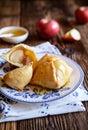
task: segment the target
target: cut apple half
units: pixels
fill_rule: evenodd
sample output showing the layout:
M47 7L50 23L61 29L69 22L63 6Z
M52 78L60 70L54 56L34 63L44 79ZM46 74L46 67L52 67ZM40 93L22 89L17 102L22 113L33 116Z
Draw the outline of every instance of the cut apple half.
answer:
M65 41L69 41L74 42L75 41L79 41L81 38L80 32L76 29L71 29L71 30L64 34L63 39Z

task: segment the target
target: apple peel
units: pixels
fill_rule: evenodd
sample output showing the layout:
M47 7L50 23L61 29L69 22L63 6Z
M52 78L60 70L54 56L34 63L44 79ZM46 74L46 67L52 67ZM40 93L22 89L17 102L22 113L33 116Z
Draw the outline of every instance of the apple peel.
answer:
M39 36L44 39L49 39L55 37L58 33L60 29L60 26L58 22L57 21L52 19L53 20L49 20L45 18L43 18L39 20L36 22L36 30Z
M71 30L64 34L63 38L61 38L65 41L69 41L72 42L79 41L81 38L80 32L76 29L71 29Z
M88 6L80 6L82 7L78 7L75 12L75 17L77 22L81 24L85 24L88 23Z

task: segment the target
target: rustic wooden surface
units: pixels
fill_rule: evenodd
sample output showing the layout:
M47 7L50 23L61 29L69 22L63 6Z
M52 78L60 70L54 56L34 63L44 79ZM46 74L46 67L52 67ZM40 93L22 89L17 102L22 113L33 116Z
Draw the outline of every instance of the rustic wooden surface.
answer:
M81 65L85 74L84 82L83 83L86 89L88 90L88 24L83 25L79 25L75 20L74 15L74 13L77 7L84 5L88 6L88 0L27 0L0 0L0 28L11 25L16 25L25 27L29 30L29 34L30 34L28 38L24 43L30 45L34 45L41 44L39 43L46 41L44 40L39 38L36 33L35 28L35 24L38 19L42 17L50 17L57 20L60 24L60 32L57 37L54 38L49 40L52 44L56 45L61 51L63 54L73 59ZM86 107L86 111L84 112L71 113L67 114L49 116L41 118L32 119L15 122L1 123L0 126L0 130L88 130L88 102L83 102L84 106ZM71 43L64 43L61 38L66 31L67 31L72 28L76 28L80 31L82 38L79 42ZM14 46L14 44L10 44L5 42L0 39L0 48L5 48Z

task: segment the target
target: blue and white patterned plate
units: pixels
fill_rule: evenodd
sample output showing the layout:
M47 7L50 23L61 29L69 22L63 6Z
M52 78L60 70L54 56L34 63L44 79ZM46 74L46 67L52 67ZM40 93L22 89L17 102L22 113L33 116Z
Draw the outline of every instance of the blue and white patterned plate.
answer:
M28 89L26 88L21 92L15 90L7 87L4 87L0 86L0 92L7 97L11 99L19 102L32 103L37 103L48 102L63 98L64 97L68 95L74 91L83 81L84 77L84 74L81 67L75 62L69 58L65 57L66 56L59 55L62 59L66 61L68 65L72 67L73 69L72 75L71 75L69 83L64 86L66 87L60 88L62 89L52 91L48 93L42 94L42 95L35 93L32 89ZM7 68L4 64L4 68L3 65L5 61L1 59L0 60L0 67L1 67L0 71L0 75L2 75L6 72L6 68L8 71L8 66ZM55 52L51 51L53 52L48 52L47 50L47 52L41 49L39 50L38 51L39 52L36 52L38 57L39 58L45 54L46 53L51 54L55 54ZM7 51L9 50L7 49L1 49L0 51L0 55L6 52ZM34 50L35 52L36 50L35 48Z

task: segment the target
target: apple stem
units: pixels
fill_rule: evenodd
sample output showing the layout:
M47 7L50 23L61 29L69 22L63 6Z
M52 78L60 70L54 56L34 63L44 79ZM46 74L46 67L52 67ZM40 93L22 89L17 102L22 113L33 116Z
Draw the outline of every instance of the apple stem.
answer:
M45 17L49 22L51 19L51 12L50 11L46 13Z

